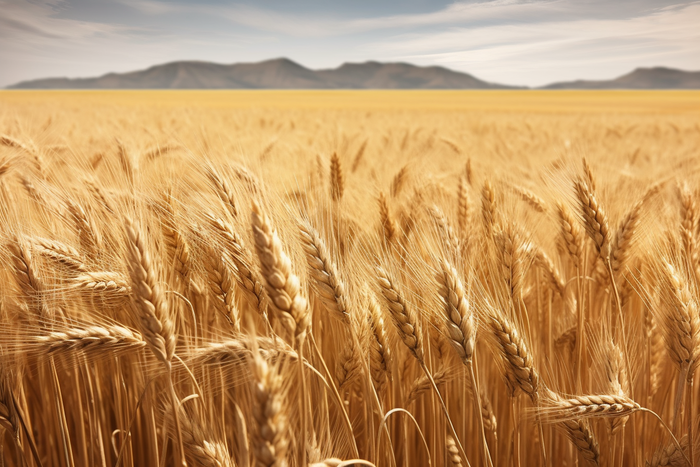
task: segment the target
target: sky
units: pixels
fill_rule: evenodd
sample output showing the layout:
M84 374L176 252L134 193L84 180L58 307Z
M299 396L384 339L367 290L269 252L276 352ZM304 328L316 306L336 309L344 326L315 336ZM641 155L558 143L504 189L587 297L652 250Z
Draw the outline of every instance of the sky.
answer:
M90 77L112 72L126 72L176 60L201 60L222 63L255 62L284 56L308 68L334 68L345 62L398 61L422 65L438 65L471 74L483 80L505 84L537 86L553 82L577 79L611 79L640 67L661 66L700 71L700 1L682 2L671 0L472 0L451 2L419 0L259 0L255 1L193 0L0 0L0 88L27 79L51 77Z

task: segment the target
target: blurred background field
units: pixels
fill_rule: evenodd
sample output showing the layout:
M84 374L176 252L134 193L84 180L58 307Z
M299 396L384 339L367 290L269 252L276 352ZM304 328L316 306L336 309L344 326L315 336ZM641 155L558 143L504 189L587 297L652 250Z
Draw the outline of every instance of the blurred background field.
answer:
M0 92L0 101L4 106L46 104L56 104L70 107L88 105L169 106L175 107L190 106L201 108L271 108L280 109L399 110L545 112L606 112L681 113L688 112L700 114L700 91L676 90L648 91L612 90L603 91L577 90L550 91L522 90L360 90L225 90L157 90L73 91L6 91Z
M515 177L531 178L540 164L552 163L561 158L586 156L607 171L618 170L618 176L632 176L631 170L650 178L662 171L700 156L700 91L278 91L0 91L0 124L4 133L48 149L57 168L83 164L103 154L109 159L117 152L116 138L136 155L156 151L162 158L149 158L141 169L176 171L181 169L172 160L211 158L237 161L289 188L293 188L335 151L349 170L348 192L354 193L352 177L361 177L357 196L372 194L362 186L368 175L377 188L387 184L399 168L408 163L419 172L444 177L459 172L469 157L477 173L482 169Z

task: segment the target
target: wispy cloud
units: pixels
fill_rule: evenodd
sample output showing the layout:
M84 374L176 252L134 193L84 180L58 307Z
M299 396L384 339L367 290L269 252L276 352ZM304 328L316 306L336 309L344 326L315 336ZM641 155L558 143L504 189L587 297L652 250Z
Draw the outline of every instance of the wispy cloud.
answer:
M383 55L420 63L435 63L472 72L484 78L533 85L540 85L555 80L583 78L594 79L612 78L637 66L651 66L671 63L683 68L700 69L700 55L697 48L700 43L700 2L681 7L661 8L644 16L623 20L584 19L567 21L547 21L529 24L510 24L469 28L453 28L447 31L402 35L375 43L373 47Z
M43 3L16 2L9 0L0 0L0 10L4 11L0 19L7 28L3 28L5 37L19 41L38 36L54 39L68 39L87 38L95 34L122 33L133 28L107 22L99 23L69 19L54 19L55 10L60 9L61 4L51 2Z
M345 18L309 12L294 14L261 8L253 5L235 4L224 7L196 6L196 12L213 10L233 23L261 30L303 37L323 37L405 29L491 23L501 23L512 20L522 21L539 21L566 12L569 4L558 0L494 0L474 3L466 2L456 2L434 12L423 14L403 14L374 17Z
M413 29L464 27L485 27L507 24L537 24L558 21L575 21L585 19L608 19L612 17L622 20L653 15L659 11L683 9L688 3L662 5L651 0L611 2L607 1L545 0L483 0L454 2L433 12L421 14L401 14L372 17L342 18L310 12L291 14L244 4L235 4L224 7L216 7L215 11L235 23L265 30L300 36L330 36L368 32ZM199 5L195 8L201 12L213 7Z

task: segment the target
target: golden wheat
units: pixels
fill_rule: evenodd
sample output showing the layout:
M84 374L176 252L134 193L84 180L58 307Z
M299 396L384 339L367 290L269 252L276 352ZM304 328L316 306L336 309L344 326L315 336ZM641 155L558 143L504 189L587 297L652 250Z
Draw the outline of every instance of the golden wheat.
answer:
M697 368L700 364L700 122L696 93L472 93L334 93L214 93L19 93L0 91L0 292L0 460L3 466L115 466L168 465L304 467L450 465L458 466L699 465Z

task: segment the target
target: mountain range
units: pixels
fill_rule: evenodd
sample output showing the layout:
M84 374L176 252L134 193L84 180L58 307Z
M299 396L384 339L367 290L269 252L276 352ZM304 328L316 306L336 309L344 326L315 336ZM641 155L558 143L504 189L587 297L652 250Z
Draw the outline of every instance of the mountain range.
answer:
M469 74L437 66L422 67L404 63L383 63L371 61L363 63L346 63L334 69L311 70L285 58L281 58L255 63L221 64L197 61L179 61L154 66L147 69L125 73L112 73L92 78L50 78L26 81L11 85L7 89L526 89L526 87L505 85L483 81ZM589 81L583 80L554 83L540 89L700 89L700 72L691 72L668 68L656 67L652 68L639 68L616 79L605 81Z

